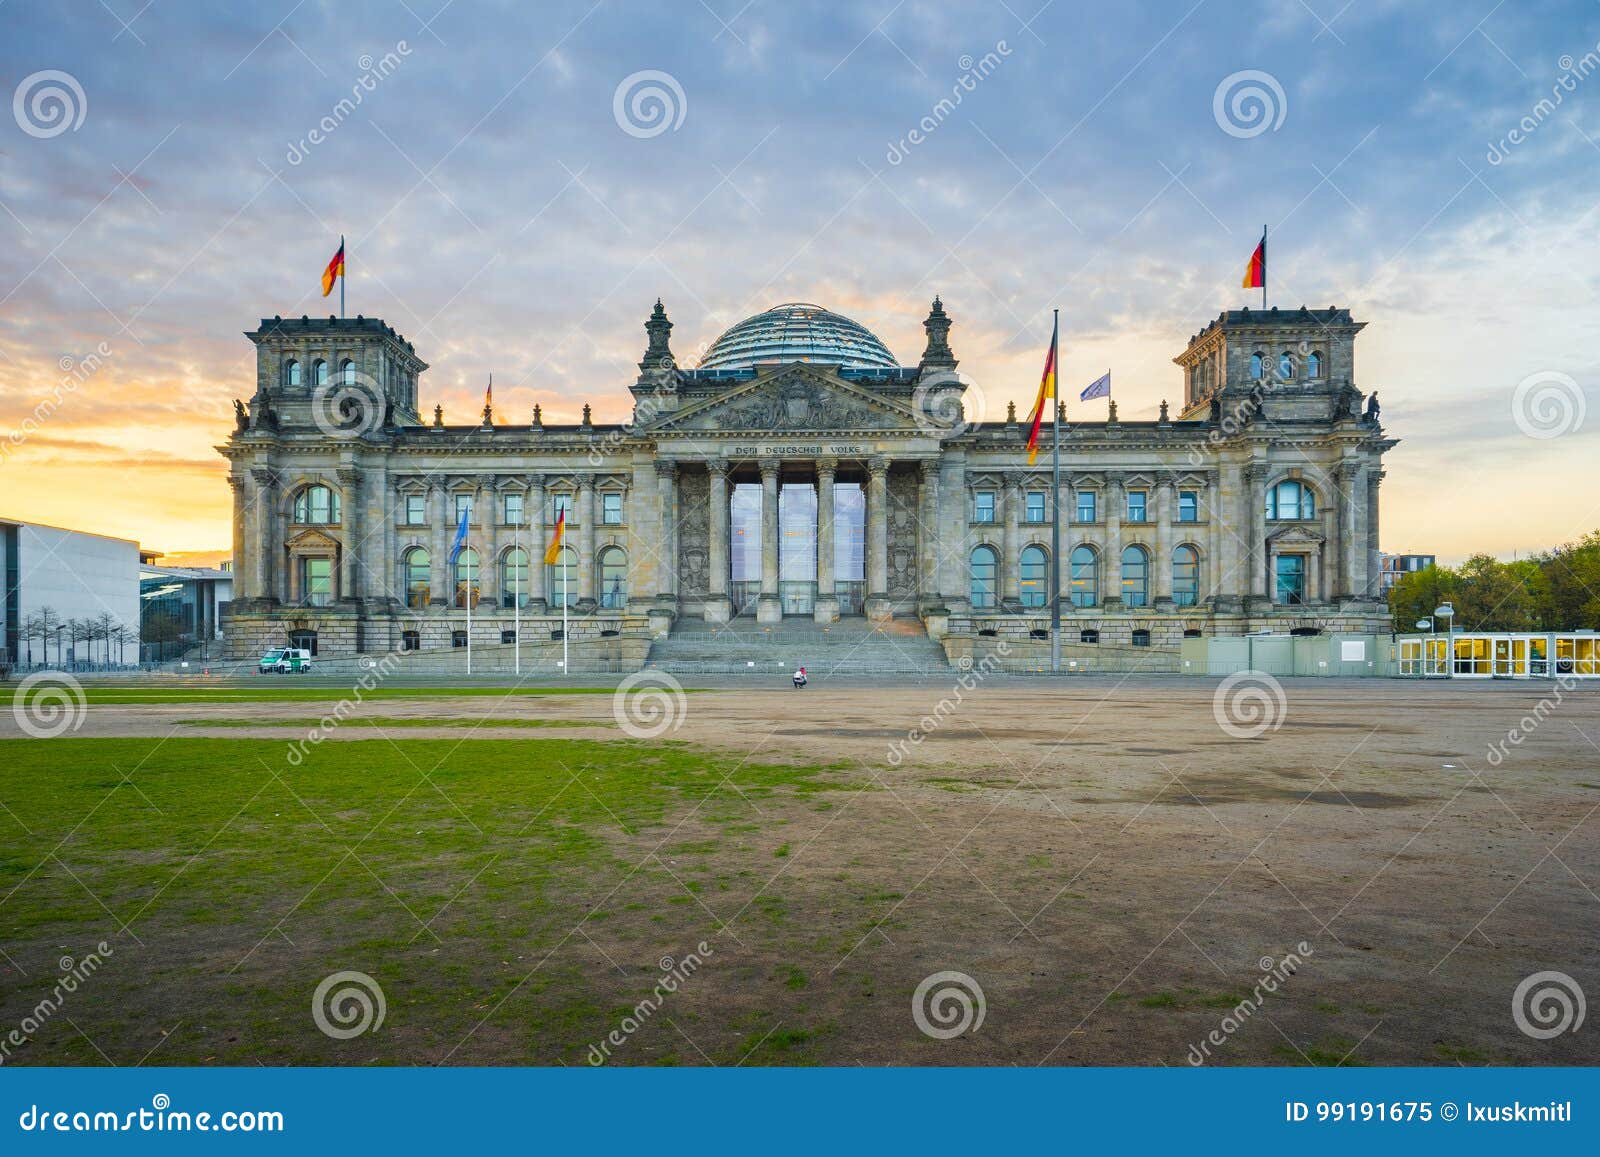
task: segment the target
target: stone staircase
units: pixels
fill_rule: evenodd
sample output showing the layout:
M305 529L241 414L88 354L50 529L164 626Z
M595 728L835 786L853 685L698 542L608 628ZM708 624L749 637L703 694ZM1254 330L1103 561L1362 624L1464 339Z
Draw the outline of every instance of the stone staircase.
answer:
M784 675L803 665L814 680L833 675L945 675L953 670L941 646L928 636L920 620L912 617L876 622L850 617L824 627L804 619L786 619L776 624L758 624L753 618L740 617L725 625L679 619L668 636L653 642L644 666L674 674L750 674L767 678Z

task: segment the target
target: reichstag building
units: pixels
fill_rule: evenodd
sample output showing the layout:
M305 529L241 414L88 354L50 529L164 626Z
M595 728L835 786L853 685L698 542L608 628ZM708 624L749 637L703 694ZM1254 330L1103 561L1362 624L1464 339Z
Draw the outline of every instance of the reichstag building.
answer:
M225 626L235 657L294 642L324 655L460 649L470 628L474 648L559 636L565 602L568 640L659 640L724 621L769 640L800 624L881 625L953 646L963 639L1014 639L1013 661L1031 664L1050 621L1050 568L1057 565L1066 643L1175 649L1184 635L1389 630L1378 584L1380 459L1395 443L1382 432L1376 400L1355 385L1354 342L1363 325L1343 309L1228 310L1192 336L1178 356L1180 399L1153 420L1120 421L1113 403L1066 404L1061 437L1061 556L1050 558L1050 428L1036 466L1028 464L1026 423L997 398L1032 399L1035 382L977 383L958 372L948 313L933 301L920 357L905 365L866 327L814 304L783 304L733 325L691 369L679 366L662 303L648 316L630 423L557 424L485 409L471 424L448 423L418 390L426 364L404 338L378 318L268 318L247 335L258 351L255 390L221 452L230 462L236 590ZM544 561L556 521L564 514L564 540L553 564ZM463 514L466 544L450 559Z

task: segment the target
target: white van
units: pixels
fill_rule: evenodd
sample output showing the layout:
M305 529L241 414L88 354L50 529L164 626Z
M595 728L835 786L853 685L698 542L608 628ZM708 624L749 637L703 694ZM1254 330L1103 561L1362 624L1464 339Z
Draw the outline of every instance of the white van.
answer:
M258 673L309 673L312 661L310 653L307 649L293 648L276 648L263 655L258 664Z

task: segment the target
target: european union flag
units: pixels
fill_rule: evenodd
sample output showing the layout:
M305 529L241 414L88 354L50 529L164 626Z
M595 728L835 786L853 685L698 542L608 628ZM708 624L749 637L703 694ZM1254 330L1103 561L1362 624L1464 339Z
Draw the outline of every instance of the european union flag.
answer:
M1109 371L1083 390L1080 395L1080 402L1102 397L1109 397L1111 392L1111 375Z
M466 541L470 508L464 506L460 515L456 532L448 557L449 566L453 568L458 556Z

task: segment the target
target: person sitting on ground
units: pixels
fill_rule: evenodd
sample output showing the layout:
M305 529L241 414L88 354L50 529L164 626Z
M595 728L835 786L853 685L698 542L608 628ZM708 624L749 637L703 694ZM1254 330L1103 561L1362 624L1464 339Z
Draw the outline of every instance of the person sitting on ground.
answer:
M795 688L800 688L805 686L808 681L806 671L804 667L798 667L794 673L793 677L793 684Z

